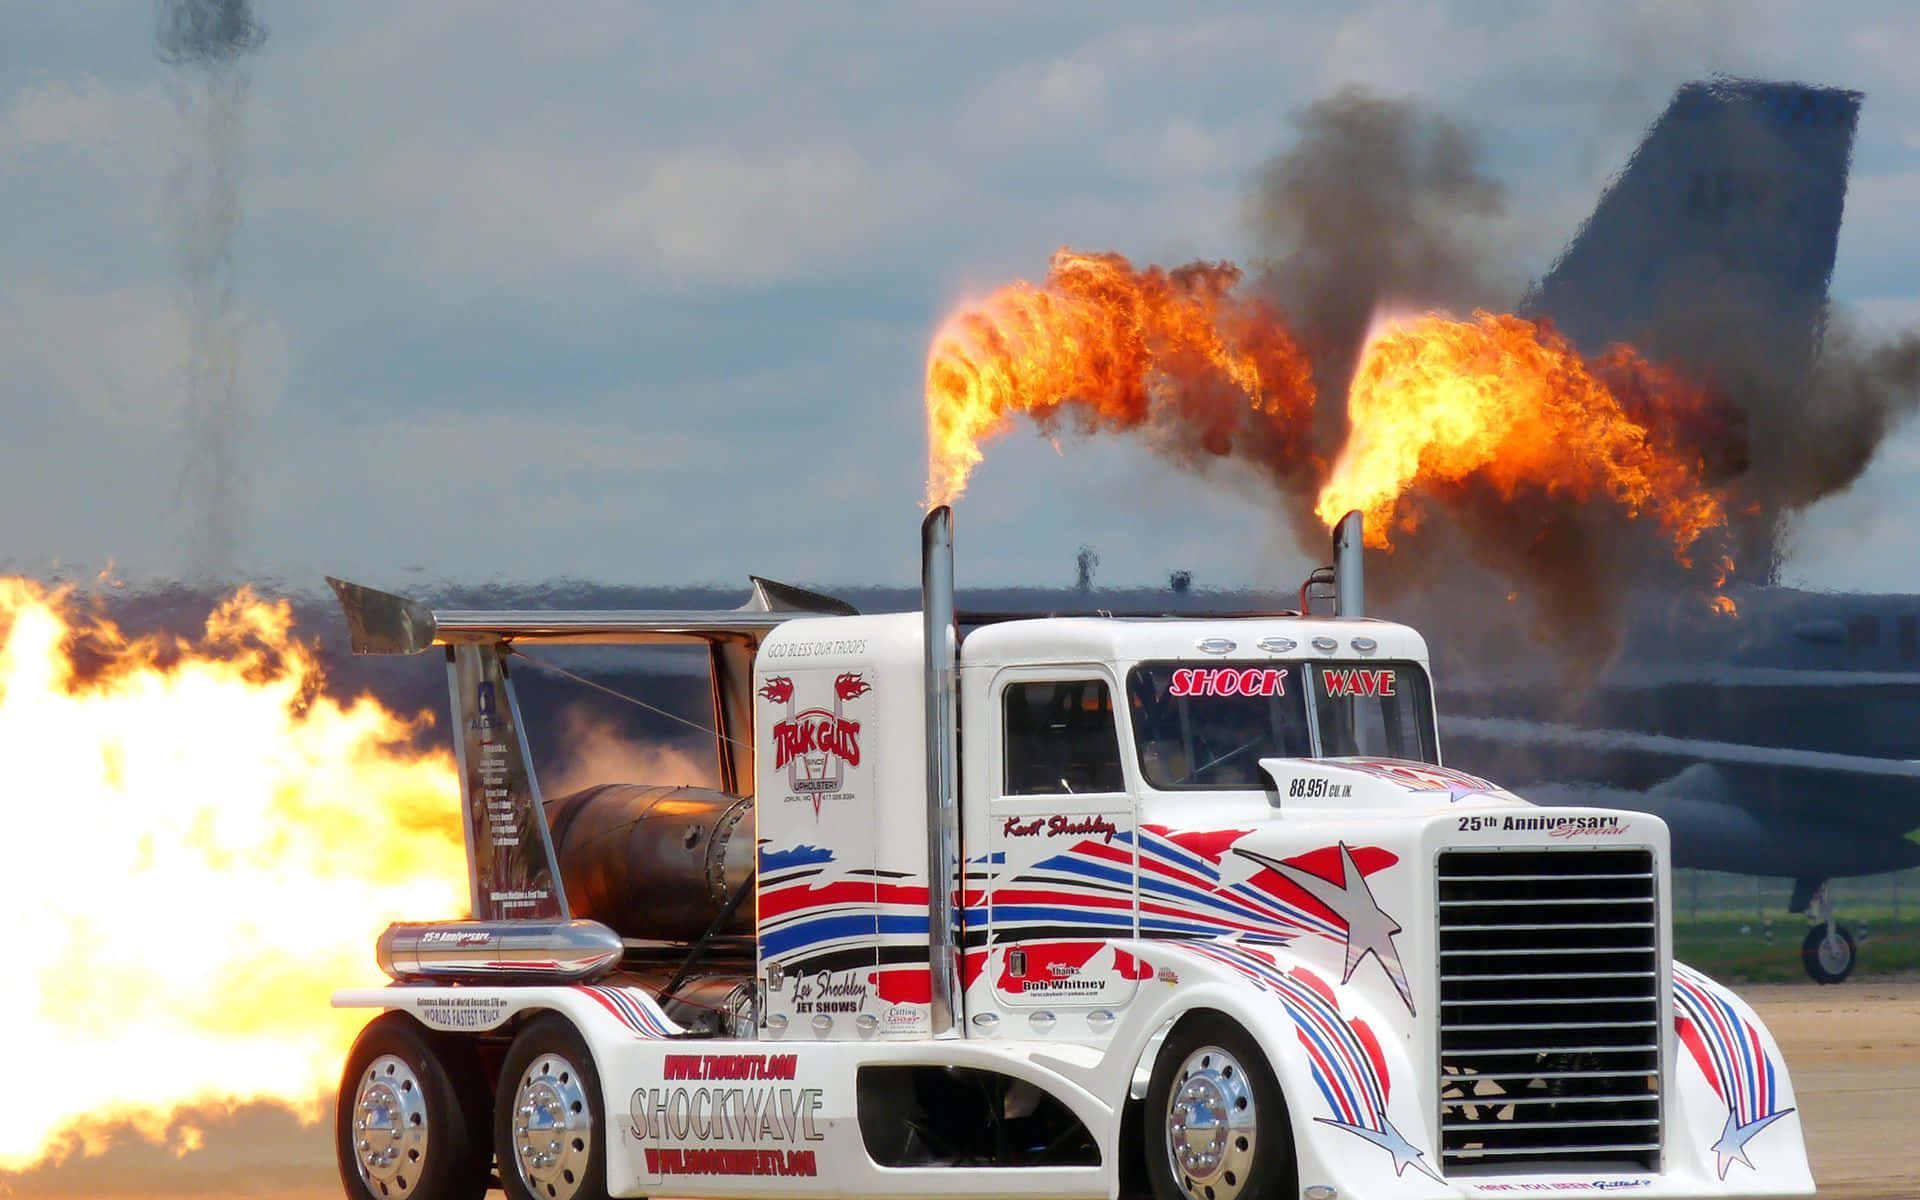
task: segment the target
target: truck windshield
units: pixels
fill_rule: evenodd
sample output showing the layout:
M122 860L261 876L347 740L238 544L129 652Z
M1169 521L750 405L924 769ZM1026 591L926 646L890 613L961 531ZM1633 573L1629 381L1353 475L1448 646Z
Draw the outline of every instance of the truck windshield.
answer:
M1128 704L1142 775L1148 785L1161 790L1248 790L1269 786L1258 762L1263 758L1303 757L1320 756L1376 756L1436 762L1430 695L1424 671L1411 661L1352 664L1291 663L1256 666L1215 662L1144 662L1128 672Z
M1425 672L1415 663L1390 661L1364 664L1307 664L1321 757L1355 756L1386 757L1437 763L1430 692Z

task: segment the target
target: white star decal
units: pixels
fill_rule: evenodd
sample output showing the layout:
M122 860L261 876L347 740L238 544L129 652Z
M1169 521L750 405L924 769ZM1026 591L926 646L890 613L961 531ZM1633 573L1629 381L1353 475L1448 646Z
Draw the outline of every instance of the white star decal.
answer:
M1379 1113L1379 1118L1384 1131L1377 1131L1363 1126L1346 1123L1326 1118L1316 1118L1317 1122L1330 1125L1356 1135L1393 1154L1396 1177L1403 1175L1409 1165L1438 1182L1444 1182L1424 1161L1424 1152L1415 1147L1402 1136L1386 1118L1384 1113Z
M1346 927L1346 953L1342 983L1348 983L1361 961L1370 953L1377 959L1413 1015L1414 1007L1409 983L1393 939L1402 927L1379 907L1348 846L1343 841L1339 845L1344 880L1337 884L1303 869L1256 852L1236 848L1235 853L1268 868L1295 884L1334 913Z
M1789 1109L1769 1114L1743 1126L1737 1124L1737 1116L1733 1111L1729 1111L1727 1122L1720 1138L1712 1148L1716 1155L1719 1176L1723 1181L1732 1162L1737 1161L1753 1170L1753 1165L1746 1153L1746 1144L1761 1130L1794 1110Z

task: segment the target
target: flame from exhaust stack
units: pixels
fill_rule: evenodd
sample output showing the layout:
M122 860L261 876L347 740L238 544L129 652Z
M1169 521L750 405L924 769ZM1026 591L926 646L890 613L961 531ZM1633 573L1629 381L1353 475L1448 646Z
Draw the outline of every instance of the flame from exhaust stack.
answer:
M1510 503L1539 494L1585 503L1610 502L1630 518L1649 518L1662 529L1682 565L1691 565L1689 552L1704 534L1727 524L1725 496L1702 481L1707 464L1677 441L1675 432L1714 413L1711 394L1619 345L1599 360L1587 361L1549 326L1511 316L1477 312L1470 322L1429 315L1390 325L1366 346L1349 391L1350 438L1317 500L1316 513L1330 525L1351 508L1365 512L1369 546L1391 550L1395 533L1418 527L1419 510L1405 503L1413 492L1434 496L1443 506L1449 493L1471 482L1485 483Z
M464 913L466 893L456 782L448 756L409 748L415 726L365 696L346 705L324 694L314 654L293 635L290 609L240 592L213 611L200 641L126 637L102 615L77 619L71 592L0 578L0 760L7 768L9 986L0 989L0 1028L32 1077L0 1091L0 1170L21 1168L77 1138L84 1146L106 1118L129 1119L153 1140L167 1139L167 1114L181 1105L215 1099L279 1099L312 1119L336 1083L346 1048L367 1014L328 1007L334 988L382 982L371 953L375 936L390 921Z
M1306 357L1270 304L1234 293L1242 274L1233 264L1196 262L1175 269L1135 268L1121 254L1087 254L1064 248L1054 253L1044 285L1015 282L950 318L933 339L927 370L926 397L929 437L928 507L956 500L981 457L980 443L1009 429L1015 415L1026 415L1048 430L1070 415L1086 430L1154 428L1192 454L1228 455L1251 426L1270 442L1313 405L1314 391Z
M1261 469L1284 505L1302 498L1327 527L1352 508L1365 513L1368 545L1388 549L1438 510L1487 533L1487 496L1518 516L1535 500L1592 511L1602 505L1657 536L1680 567L1689 568L1701 539L1727 529L1729 495L1710 481L1732 464L1708 461L1745 445L1739 415L1722 397L1621 345L1588 360L1547 324L1482 312L1463 322L1435 314L1383 323L1364 348L1349 387L1345 448L1315 443L1313 365L1271 304L1235 294L1242 273L1230 263L1135 269L1123 258L1061 249L1043 286L1013 283L947 321L934 340L928 366L929 504L952 502L981 458L980 444L1026 414L1047 433L1066 415L1091 431L1145 429L1158 448L1185 459L1234 456ZM1716 538L1709 564L1720 587L1733 567ZM1508 539L1529 537L1528 527L1502 518ZM1534 537L1555 537L1544 506Z

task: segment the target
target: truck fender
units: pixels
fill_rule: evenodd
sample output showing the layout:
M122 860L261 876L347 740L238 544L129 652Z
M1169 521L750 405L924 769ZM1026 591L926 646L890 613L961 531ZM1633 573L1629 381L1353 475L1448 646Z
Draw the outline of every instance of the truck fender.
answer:
M1141 944L1139 952L1157 968L1129 1016L1142 1050L1129 1072L1127 1097L1134 1097L1134 1080L1150 1077L1161 1044L1181 1019L1204 1009L1239 1023L1261 1046L1286 1102L1301 1186L1328 1185L1341 1194L1456 1195L1440 1178L1438 1159L1429 1143L1428 1118L1433 1102L1433 1083L1415 1071L1410 1048L1414 1031L1397 994L1372 995L1366 987L1339 984L1337 973L1292 955L1285 946L1247 945L1223 939L1207 942Z
M1674 1052L1669 1093L1670 1112L1668 1158L1674 1170L1686 1164L1703 1173L1711 1188L1730 1187L1763 1179L1768 1187L1813 1189L1794 1090L1778 1045L1755 1011L1732 991L1677 960L1672 963Z
M667 1018L653 998L640 988L582 984L567 986L399 986L336 992L331 1000L335 1008L374 1008L406 1012L428 1029L447 1034L476 1034L494 1031L543 1011L555 1011L570 1020L591 1046L640 1039L666 1039L683 1034L682 1028Z

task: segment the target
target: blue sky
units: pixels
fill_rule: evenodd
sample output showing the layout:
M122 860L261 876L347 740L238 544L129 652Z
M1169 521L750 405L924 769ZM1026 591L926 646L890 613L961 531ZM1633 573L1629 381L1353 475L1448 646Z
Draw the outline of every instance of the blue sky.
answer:
M249 61L233 257L243 406L232 572L310 588L326 572L390 584L570 576L629 584L738 579L748 571L811 582L908 583L924 466L919 384L929 332L960 301L1015 276L1038 277L1055 246L1118 250L1144 262L1248 255L1247 191L1303 106L1349 83L1416 100L1474 129L1508 200L1495 266L1519 282L1544 269L1677 85L1711 71L1854 87L1866 91L1833 293L1882 332L1920 327L1920 20L1907 5L1665 4L950 5L389 4L256 5L272 36ZM0 49L0 332L0 568L35 574L117 568L133 579L179 574L192 562L193 506L182 499L186 323L168 185L195 145L180 116L180 83L154 55L148 6L69 3L16 7ZM959 511L960 571L970 583L1068 583L1079 544L1098 548L1103 583L1147 583L1183 566L1205 587L1293 582L1305 561L1255 488L1228 473L1195 482L1124 442L1046 441L1023 432L994 444ZM1807 515L1789 575L1839 586L1919 592L1920 433L1896 434L1857 488Z

